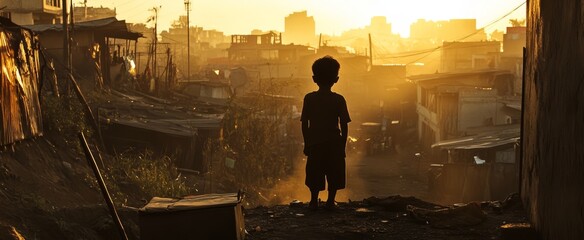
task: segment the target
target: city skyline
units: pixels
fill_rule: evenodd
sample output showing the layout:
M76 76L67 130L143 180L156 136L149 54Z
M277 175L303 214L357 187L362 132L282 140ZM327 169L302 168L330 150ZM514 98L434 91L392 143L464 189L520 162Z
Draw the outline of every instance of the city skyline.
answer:
M293 12L306 11L309 16L314 16L317 34L338 35L347 30L368 26L373 16L385 16L392 25L393 32L404 37L409 37L409 26L419 18L433 21L453 19L477 19L477 29L485 26L502 16L508 13L524 2L523 0L500 0L492 1L484 0L468 1L456 0L434 1L422 0L405 2L395 1L368 0L364 1L350 0L346 1L334 0L310 1L311 0L282 1L250 0L246 1L217 0L203 2L191 1L191 26L197 26L222 31L226 34L249 34L253 29L284 31L284 18ZM186 15L183 1L166 2L158 0L148 0L144 1L132 0L122 2L110 0L89 0L88 6L116 8L117 17L132 23L144 23L153 12L147 10L160 5L159 16L159 32L168 29L173 21L177 20L179 15ZM525 4L508 16L489 26L486 31L490 33L496 29L502 30L509 25L509 19L525 19ZM83 6L80 2L75 6Z

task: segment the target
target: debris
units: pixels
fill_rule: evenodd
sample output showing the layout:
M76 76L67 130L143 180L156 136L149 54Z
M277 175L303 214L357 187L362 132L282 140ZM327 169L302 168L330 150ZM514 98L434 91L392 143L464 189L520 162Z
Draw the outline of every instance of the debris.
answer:
M510 224L505 224L500 227L501 233L501 238L502 240L525 239L536 239L536 233L529 223L508 223Z
M522 203L520 197L521 196L517 193L513 193L509 195L508 195L506 199L501 202L502 208L505 209L523 209Z
M297 208L302 207L303 203L303 202L300 201L295 199L296 200L294 200L289 204L291 208Z
M442 206L431 203L423 201L414 197L403 197L399 195L394 195L396 196L391 196L384 198L371 197L363 200L364 203L370 206L378 206L383 208L386 210L394 212L399 212L406 211L406 206L410 205L423 208L435 208L433 207L445 208Z
M369 216L375 213L375 211L370 209L364 208L357 208L355 211L357 215L358 216L362 217Z
M232 158L226 157L225 160L225 166L231 169L233 169L235 166L236 160Z
M485 213L481 209L479 204L475 202L458 207L441 209L437 210L432 210L408 205L407 207L408 211L413 218L419 222L428 224L436 228L452 228L476 225L482 223L487 217Z
M483 201L485 202L481 202L481 208L484 210L491 210L493 213L500 214L502 213L502 206L501 202L497 201Z

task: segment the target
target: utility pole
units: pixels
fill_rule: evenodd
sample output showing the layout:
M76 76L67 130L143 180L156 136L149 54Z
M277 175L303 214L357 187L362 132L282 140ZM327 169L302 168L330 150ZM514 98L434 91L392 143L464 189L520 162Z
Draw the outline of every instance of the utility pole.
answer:
M84 0L84 19L86 22L87 18L87 0Z
M185 0L184 2L186 11L187 13L187 80L189 80L190 76L190 9L191 11L190 4L191 4L190 0Z
M62 23L64 35L63 36L63 59L65 62L65 66L66 64L67 71L70 71L69 50L69 38L68 19L67 4L67 0L62 0L62 6L61 4L62 10Z
M152 75L154 79L155 83L155 92L158 93L160 86L160 82L158 78L157 71L157 31L158 13L161 6L157 6L149 10L154 11L154 16L149 17L148 22L150 21L154 21L154 29L152 47L153 60L152 65L153 65L152 70Z
M370 65L373 66L373 60L372 51L373 53L372 49L372 45L371 34L368 34L369 46L369 55Z
M157 74L157 30L158 12L161 6L159 6L151 9L153 12L154 10L154 16L150 19L154 20L154 24L153 45L153 67L152 72L155 79L158 77Z

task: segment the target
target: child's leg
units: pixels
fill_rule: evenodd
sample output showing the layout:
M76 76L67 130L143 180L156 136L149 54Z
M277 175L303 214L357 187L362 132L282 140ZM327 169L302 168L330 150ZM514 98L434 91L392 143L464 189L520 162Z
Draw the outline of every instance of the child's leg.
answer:
M314 189L310 189L311 195L311 199L309 204L309 208L314 209L318 208L318 199L319 191Z
M327 203L325 204L330 205L334 205L336 195L337 191L337 189L329 189L328 192L328 196Z
M313 202L318 202L318 198L319 192L320 191L312 189L310 190L311 192L311 198L310 202L312 203Z

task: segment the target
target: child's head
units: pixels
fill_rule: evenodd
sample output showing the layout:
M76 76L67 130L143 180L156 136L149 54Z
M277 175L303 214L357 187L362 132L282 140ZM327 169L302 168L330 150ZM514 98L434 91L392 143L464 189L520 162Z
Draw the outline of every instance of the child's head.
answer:
M337 60L332 57L327 55L315 61L312 66L313 76L313 81L320 87L330 87L335 84L338 80L338 76L340 65Z

